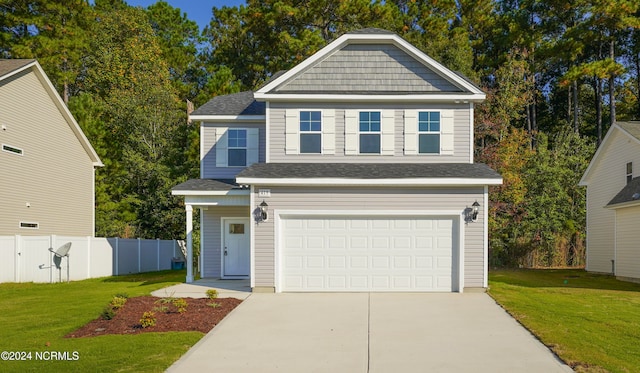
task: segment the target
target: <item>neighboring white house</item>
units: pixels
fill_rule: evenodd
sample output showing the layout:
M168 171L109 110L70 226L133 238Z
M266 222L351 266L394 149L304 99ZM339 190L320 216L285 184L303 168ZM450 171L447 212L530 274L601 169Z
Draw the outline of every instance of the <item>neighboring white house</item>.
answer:
M454 292L487 288L488 260L488 186L502 184L502 177L486 165L474 163L474 104L485 100L485 93L470 81L437 62L397 35L380 29L368 29L345 34L292 69L273 77L260 90L216 97L191 113L190 118L201 123L201 178L175 186L172 194L185 196L187 222L188 262L192 262L192 209L201 209L201 270L203 278L249 278L254 291L429 291ZM186 282L194 281L190 264Z
M640 241L638 232L640 220L640 161L640 122L618 122L610 128L581 180L580 185L587 187L587 236L586 269L593 272L610 273L623 280L640 281Z
M39 64L36 60L0 60L0 212L0 235L39 235L94 236L94 168L102 165L101 161Z

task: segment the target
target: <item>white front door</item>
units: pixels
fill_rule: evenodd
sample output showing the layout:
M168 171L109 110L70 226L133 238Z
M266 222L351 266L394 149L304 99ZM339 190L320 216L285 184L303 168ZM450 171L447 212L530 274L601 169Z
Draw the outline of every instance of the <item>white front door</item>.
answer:
M249 276L250 272L250 257L249 220L243 219L224 219L223 245L223 276L227 277L240 276Z

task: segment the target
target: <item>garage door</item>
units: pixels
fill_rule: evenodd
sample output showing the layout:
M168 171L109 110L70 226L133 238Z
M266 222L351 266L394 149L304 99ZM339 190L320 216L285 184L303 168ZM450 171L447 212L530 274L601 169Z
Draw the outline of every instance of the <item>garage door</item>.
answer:
M335 217L286 217L281 220L280 250L281 286L282 291L450 291L457 290L457 247L456 230L453 218L397 217Z

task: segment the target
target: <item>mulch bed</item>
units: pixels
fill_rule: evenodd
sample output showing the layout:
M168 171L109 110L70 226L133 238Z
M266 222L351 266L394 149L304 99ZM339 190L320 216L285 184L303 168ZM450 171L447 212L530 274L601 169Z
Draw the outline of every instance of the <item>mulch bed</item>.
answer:
M212 300L207 298L200 299L184 298L188 304L186 312L178 313L173 305L160 303L161 298L149 296L129 298L124 306L115 312L115 316L110 320L96 319L66 336L67 338L88 337L112 334L136 334L149 332L192 331L208 332L242 301L234 298L221 298ZM143 314L148 311L154 312L156 319L156 325L145 328L141 327L140 320ZM208 305L215 302L221 305L215 308ZM159 309L164 306L168 307L167 312Z

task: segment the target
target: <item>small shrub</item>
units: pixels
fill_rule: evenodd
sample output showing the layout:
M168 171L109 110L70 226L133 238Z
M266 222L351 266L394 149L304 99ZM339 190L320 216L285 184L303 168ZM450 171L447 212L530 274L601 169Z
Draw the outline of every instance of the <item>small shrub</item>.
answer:
M105 306L100 316L103 320L111 320L115 316L115 312L111 305L106 305L108 306Z
M214 299L218 298L218 291L215 289L210 289L206 291L206 294L209 299Z
M121 308L126 304L128 298L119 296L114 296L110 304L111 307L115 310L117 310Z
M221 306L221 304L219 303L214 302L210 303L207 303L207 305L213 308L217 308Z
M181 298L178 298L173 301L173 305L178 309L176 310L180 313L183 313L187 311L187 308L188 304L185 299Z
M156 322L156 318L154 312L150 311L148 311L143 314L141 319L140 320L140 324L142 328L145 328L155 326Z
M157 312L168 313L169 309L167 306L157 306L152 309Z
M118 293L113 296L115 297L128 299L129 297L127 293Z

